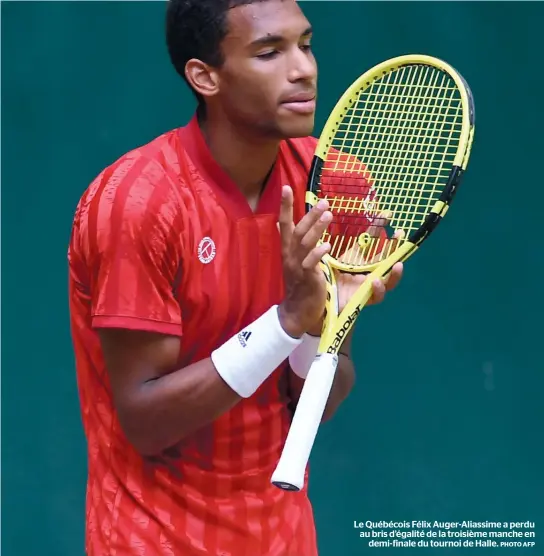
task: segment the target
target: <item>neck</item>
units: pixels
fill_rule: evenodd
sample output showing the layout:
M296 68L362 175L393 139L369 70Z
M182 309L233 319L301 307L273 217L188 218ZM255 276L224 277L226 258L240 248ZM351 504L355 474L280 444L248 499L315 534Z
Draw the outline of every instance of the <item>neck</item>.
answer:
M212 118L208 117L205 121L200 120L200 126L209 149L214 159L237 185L254 210L255 209L264 185L272 169L279 150L279 139L265 139L242 133L225 116Z

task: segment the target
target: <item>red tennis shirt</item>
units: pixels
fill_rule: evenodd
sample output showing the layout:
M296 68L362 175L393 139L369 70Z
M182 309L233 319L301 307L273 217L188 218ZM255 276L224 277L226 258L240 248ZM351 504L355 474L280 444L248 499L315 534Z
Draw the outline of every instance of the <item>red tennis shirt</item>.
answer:
M307 175L317 140L310 138L282 141L279 156L256 211L252 212L242 193L212 158L194 117L187 126L167 133L120 158L97 177L83 195L76 210L69 250L70 314L84 429L88 443L88 479L86 509L86 548L88 556L313 556L317 553L313 514L306 492L283 492L270 484L270 478L280 456L291 418L285 364L276 370L251 398L245 399L221 417L152 461L140 456L124 437L115 411L107 373L96 330L105 326L157 332L181 337L180 368L208 357L216 348L283 298L280 240L277 228L282 185L290 184L295 192L295 221L303 216Z

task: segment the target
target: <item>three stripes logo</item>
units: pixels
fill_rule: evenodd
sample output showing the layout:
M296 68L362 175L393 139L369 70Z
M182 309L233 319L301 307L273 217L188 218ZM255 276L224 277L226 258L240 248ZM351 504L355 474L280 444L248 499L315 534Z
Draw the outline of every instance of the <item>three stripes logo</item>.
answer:
M238 334L238 339L241 345L245 348L250 337L252 333L253 332L247 331L243 331Z

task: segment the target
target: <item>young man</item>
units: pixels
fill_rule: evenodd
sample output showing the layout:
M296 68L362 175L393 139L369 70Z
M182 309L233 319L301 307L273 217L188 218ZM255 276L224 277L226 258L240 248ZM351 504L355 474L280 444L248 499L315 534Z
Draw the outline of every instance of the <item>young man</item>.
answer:
M285 440L291 417L320 334L325 298L324 278L317 264L328 247L315 244L332 219L325 202L304 216L304 191L315 140L308 137L313 130L317 72L310 46L311 28L295 0L170 0L167 15L167 42L173 64L195 93L199 103L197 114L186 127L173 130L120 158L96 178L78 204L69 250L71 319L84 426L88 444L88 465L86 549L88 556L207 556L314 556L317 552L313 516L307 492L287 493L269 484ZM325 416L330 417L353 385L353 367L348 355L342 355ZM403 267L395 267L388 284L375 284L374 303L399 281ZM361 278L339 276L341 305Z

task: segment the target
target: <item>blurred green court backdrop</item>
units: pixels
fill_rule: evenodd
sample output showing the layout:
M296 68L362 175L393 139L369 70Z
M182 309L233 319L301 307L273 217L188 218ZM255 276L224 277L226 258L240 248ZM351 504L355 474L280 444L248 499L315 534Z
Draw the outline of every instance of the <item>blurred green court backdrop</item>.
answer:
M357 326L356 357L359 371L356 389L335 420L322 428L314 451L311 488L322 556L349 556L374 552L353 528L354 520L536 521L537 549L506 549L507 554L544 554L544 493L542 319L542 252L539 239L544 201L542 71L544 3L335 2L302 2L315 28L315 52L320 64L320 99L316 134L343 88L371 65L398 54L419 52L442 57L459 69L474 89L478 130L470 167L452 210L438 232L407 266L405 281L383 306L366 311ZM3 2L1 7L2 69L2 407L2 547L4 556L83 556L86 453L79 412L68 319L66 253L73 211L81 193L96 174L123 153L188 120L193 110L192 98L169 64L163 40L163 2ZM401 554L456 554L467 549L405 549Z

